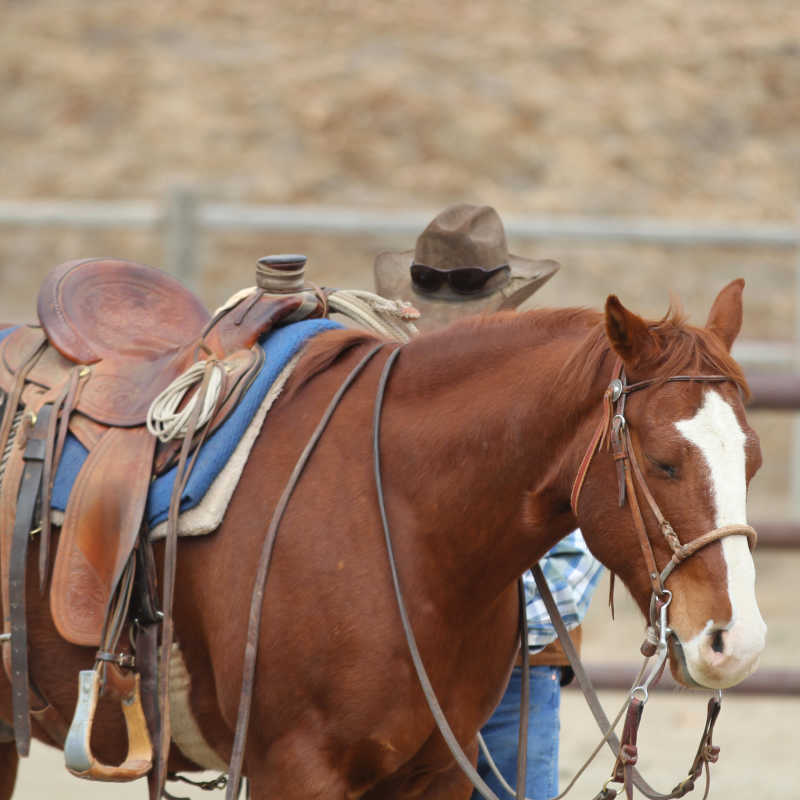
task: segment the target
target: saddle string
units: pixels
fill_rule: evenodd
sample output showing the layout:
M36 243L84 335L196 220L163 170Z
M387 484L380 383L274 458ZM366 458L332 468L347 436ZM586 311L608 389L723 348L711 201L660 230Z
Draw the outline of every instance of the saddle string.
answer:
M54 477L58 467L66 440L70 417L76 402L81 381L89 374L89 367L77 366L70 371L69 380L55 401L46 441L52 444L52 450L48 450L44 466L41 507L42 511L39 558L39 572L40 592L44 594L49 575L49 558L51 534L51 515L50 511Z

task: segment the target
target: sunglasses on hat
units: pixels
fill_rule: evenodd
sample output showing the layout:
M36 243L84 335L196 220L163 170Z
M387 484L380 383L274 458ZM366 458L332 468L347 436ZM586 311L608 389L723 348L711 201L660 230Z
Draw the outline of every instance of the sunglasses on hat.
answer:
M458 294L470 295L481 291L490 278L509 269L509 264L504 264L491 268L474 267L444 268L437 268L417 263L413 263L410 268L412 283L422 292L435 292L445 284Z

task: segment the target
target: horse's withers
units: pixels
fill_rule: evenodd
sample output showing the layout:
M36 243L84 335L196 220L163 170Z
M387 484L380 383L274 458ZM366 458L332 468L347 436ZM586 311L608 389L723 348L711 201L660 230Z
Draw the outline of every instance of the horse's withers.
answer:
M708 687L724 688L738 683L754 671L765 645L766 628L756 600L754 563L745 536L729 536L720 541L726 572L729 611L721 618L708 617L699 631L681 631L677 621L671 622L675 634L681 639L685 667L692 682ZM710 388L705 392L703 403L693 417L676 422L675 427L691 448L697 449L707 469L712 520L715 528L739 524L746 525L746 465L748 437L731 406L717 389Z

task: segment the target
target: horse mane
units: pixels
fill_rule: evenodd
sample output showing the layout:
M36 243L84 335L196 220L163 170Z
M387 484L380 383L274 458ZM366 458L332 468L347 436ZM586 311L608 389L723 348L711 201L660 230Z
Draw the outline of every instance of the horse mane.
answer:
M523 312L507 311L469 316L413 340L406 345L409 350L424 347L429 364L440 360L444 366L462 355L464 337L475 337L487 358L477 362L476 367L509 354L509 332L515 342L528 342L535 346L560 338L580 338L580 344L563 363L556 385L592 384L604 369L607 361L616 358L606 334L604 313L583 307L547 308ZM662 319L647 322L648 330L654 341L653 356L647 360L648 377L659 381L678 374L694 373L723 375L735 383L747 400L750 395L746 379L741 368L715 333L687 323L687 316L674 298ZM375 335L361 330L343 329L314 337L306 346L285 393L291 397L316 376L356 347L380 341Z
M666 313L660 320L647 321L647 328L654 341L653 355L647 359L646 366L650 378L666 381L670 376L689 373L720 374L730 379L741 391L746 400L750 395L748 384L741 368L717 335L706 329L687 324L687 316L677 301L673 298ZM565 361L561 376L592 383L608 357L615 357L606 334L604 314L583 309L587 320L593 320L588 335L577 350Z
M373 342L377 343L379 339L371 333L362 330L344 329L327 332L321 335L313 337L305 346L302 352L302 356L293 373L291 380L283 392L288 400L298 392L317 375L321 373L349 351L361 345Z

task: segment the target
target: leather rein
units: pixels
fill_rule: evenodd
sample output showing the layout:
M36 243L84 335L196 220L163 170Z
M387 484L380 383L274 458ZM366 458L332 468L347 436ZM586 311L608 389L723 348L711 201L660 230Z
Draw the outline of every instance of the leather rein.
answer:
M711 698L705 730L688 778L666 795L653 791L633 767L636 761L636 735L649 684L658 678L667 658L667 634L666 613L672 594L663 587L667 578L678 565L705 546L728 535L746 534L752 549L756 543L756 532L747 525L723 526L683 545L662 515L644 480L624 415L625 399L630 393L664 382L679 381L723 382L730 379L715 375L679 376L627 384L621 362L614 367L614 377L604 395L604 413L582 461L571 491L571 504L576 515L581 490L592 459L607 437L618 469L620 507L630 497L631 508L653 590L651 606L651 638L659 659L646 680L632 689L622 743L617 740L578 657L538 565L533 568L534 577L587 700L617 760L611 778L595 799L610 800L618 793L606 785L613 781L624 782L626 793L631 797L633 783L650 797L662 800L679 797L691 790L703 766L716 759L717 749L710 744L713 725L719 710L719 699ZM239 708L226 790L226 800L233 800L238 795L255 676L256 656L265 586L279 524L303 470L343 395L382 346L376 345L362 358L335 393L293 470L274 513L263 544L253 588ZM384 500L380 458L380 424L385 389L402 345L391 352L383 367L377 391L373 419L373 459L378 502L396 598L411 657L432 716L455 761L485 800L500 800L478 774L456 738L437 699L418 650L401 591ZM637 501L635 479L673 552L672 560L659 572ZM524 798L524 783L518 773L517 798ZM527 635L521 634L524 665L527 660ZM524 594L520 590L520 618L525 619ZM528 713L526 701L520 715ZM521 724L520 733L527 730L527 724Z
M709 765L718 759L719 748L712 744L713 728L721 707L721 691L709 700L706 721L698 748L687 777L665 795L654 790L635 769L638 754L636 740L644 706L648 698L648 687L660 677L668 656L667 637L672 633L667 625L667 610L672 596L663 584L678 565L706 546L729 535L746 535L752 550L756 543L756 532L748 525L721 526L683 545L659 508L648 487L638 461L624 413L627 394L669 382L727 382L730 378L719 375L680 375L628 384L622 363L619 359L614 367L612 381L604 394L603 415L582 460L571 491L571 505L576 516L581 489L594 456L607 437L617 467L620 508L629 499L638 537L647 566L652 589L649 636L642 649L647 659L655 653L658 657L647 677L640 681L647 664L646 660L627 701L627 713L621 741L616 737L570 639L566 627L538 564L531 568L536 582L569 660L603 735L603 739L560 798L566 794L606 740L617 758L611 776L594 800L612 800L619 792L608 783L622 782L627 797L632 798L634 785L653 800L669 800L683 796L695 787L695 782L705 767L706 773L705 799L710 788ZM374 471L379 504L396 597L411 656L432 715L452 755L479 794L487 800L500 800L477 773L455 737L438 702L421 659L407 615L399 583L385 507L381 476L379 432L383 398L393 364L400 352L399 348L391 353L383 368L376 396L373 424ZM668 564L659 572L640 509L634 481L638 484L673 554ZM518 774L517 797L524 797Z

